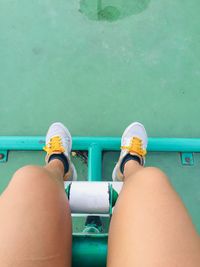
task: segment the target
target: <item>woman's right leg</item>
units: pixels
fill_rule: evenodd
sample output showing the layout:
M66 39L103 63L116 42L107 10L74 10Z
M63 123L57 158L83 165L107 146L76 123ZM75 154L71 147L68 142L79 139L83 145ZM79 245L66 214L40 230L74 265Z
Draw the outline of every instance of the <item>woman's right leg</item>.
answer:
M71 267L71 248L72 236L71 215L68 200L64 189L63 178L63 164L58 160L54 160L44 167L28 165L22 168L17 171L6 189L1 196L0 201L0 267L6 267Z
M195 267L200 267L200 239L191 220L181 200L172 187L166 175L157 168L149 167L145 168L141 166L135 160L130 160L125 164L124 171L124 184L115 207L109 231L108 254L107 266L110 267Z
M53 123L49 128L46 137L46 145L44 149L47 153L45 160L46 164L44 167L28 165L22 168L17 171L6 189L0 197L0 267L71 267L71 262L72 229L71 220L71 213L69 203L65 192L63 180L68 178L75 179L76 175L75 169L70 160L70 155L72 143L72 138L67 128L61 123Z

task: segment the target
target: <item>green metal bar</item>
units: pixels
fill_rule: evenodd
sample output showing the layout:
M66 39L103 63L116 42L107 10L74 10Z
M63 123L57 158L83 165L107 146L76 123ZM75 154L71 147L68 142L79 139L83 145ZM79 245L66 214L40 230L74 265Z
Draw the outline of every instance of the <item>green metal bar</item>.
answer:
M174 152L200 152L200 138L149 138L148 151L153 151ZM0 150L41 150L45 143L45 136L0 136ZM117 151L120 149L120 137L73 137L73 150L88 150L91 144L96 144L100 146L102 150L106 150Z
M107 250L107 241L108 237L107 234L96 234L91 235L77 234L73 234L72 259L72 266L75 267L81 266L82 267L101 267L106 266Z
M101 181L102 177L102 151L101 147L97 144L93 143L89 148L88 153L88 181Z

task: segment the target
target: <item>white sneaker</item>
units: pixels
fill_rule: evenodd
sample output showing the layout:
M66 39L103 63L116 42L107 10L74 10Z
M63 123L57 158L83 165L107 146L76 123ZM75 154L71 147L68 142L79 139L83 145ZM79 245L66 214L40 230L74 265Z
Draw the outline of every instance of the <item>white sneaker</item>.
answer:
M72 138L70 133L66 127L61 123L59 122L55 122L50 126L46 135L46 144L44 148L43 146L43 150L47 152L45 159L46 164L48 163L49 157L53 154L59 154L63 153L66 157L69 163L69 170L65 175L63 179L66 180L77 180L77 173L75 168L73 164L70 159L70 154L72 147Z
M119 159L113 171L112 175L112 179L115 181L122 181L124 177L122 172L121 172L120 168L122 161L127 154L135 155L139 157L140 161L140 164L143 166L145 163L146 147L147 149L148 137L146 131L144 127L141 123L137 122L134 122L127 127L124 132L121 139L121 151Z

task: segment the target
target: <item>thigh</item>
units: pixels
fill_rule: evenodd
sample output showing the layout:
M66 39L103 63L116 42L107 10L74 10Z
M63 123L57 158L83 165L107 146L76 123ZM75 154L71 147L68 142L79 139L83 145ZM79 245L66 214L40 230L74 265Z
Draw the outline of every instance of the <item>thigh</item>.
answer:
M9 185L2 195L0 201L0 266L5 267L15 266L16 267L63 267L70 266L71 262L71 218L69 206L64 190L58 184L43 168L33 166L29 166L17 172L13 177Z
M159 170L154 168L145 168L128 179L124 184L115 207L110 227L108 246L108 267L148 267L167 267L171 266L182 267L195 267L200 266L200 240L190 217L181 200L170 184L165 174Z

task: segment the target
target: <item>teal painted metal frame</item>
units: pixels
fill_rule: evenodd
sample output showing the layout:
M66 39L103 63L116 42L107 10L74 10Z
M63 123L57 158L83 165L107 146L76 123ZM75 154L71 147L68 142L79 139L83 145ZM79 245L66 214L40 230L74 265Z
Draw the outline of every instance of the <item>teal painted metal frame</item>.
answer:
M120 151L120 137L74 137L73 140L73 150L88 150L88 181L101 181L102 173L102 151ZM149 138L149 141L147 150L150 151L175 152L200 152L200 138ZM36 150L41 151L45 143L45 136L0 136L0 151L19 150Z

